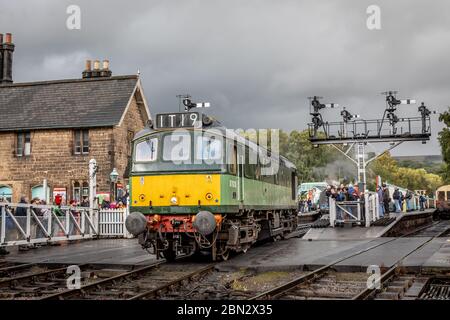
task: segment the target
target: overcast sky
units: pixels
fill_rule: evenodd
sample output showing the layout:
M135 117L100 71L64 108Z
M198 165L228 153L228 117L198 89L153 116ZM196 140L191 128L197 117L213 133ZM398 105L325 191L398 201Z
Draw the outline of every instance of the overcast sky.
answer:
M399 98L412 98L426 102L433 110L444 111L450 103L450 1L398 1L359 0L349 1L228 0L138 1L66 1L58 0L22 1L0 0L0 33L12 32L15 45L13 78L17 82L81 77L85 59L110 59L113 75L134 74L140 70L146 96L153 114L178 110L177 93L190 93L196 100L212 102L211 112L230 128L256 128L305 129L309 118L307 96L322 95L326 101L338 103L368 119L381 117L385 104L380 92L390 89L400 90ZM435 119L432 141L425 145L418 143L408 143L393 153L399 155L440 154L436 135L442 126ZM81 30L70 30L66 27L67 7L76 3L81 9ZM369 15L366 10L373 3L381 8L381 30L369 30L365 24ZM400 115L417 115L417 106L401 106ZM331 110L325 112L326 119L332 121L339 111Z

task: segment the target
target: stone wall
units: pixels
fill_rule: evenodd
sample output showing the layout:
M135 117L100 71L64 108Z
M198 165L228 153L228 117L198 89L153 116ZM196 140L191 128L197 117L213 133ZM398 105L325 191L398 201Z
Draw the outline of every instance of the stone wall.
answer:
M88 182L88 165L91 158L96 159L99 169L97 176L97 192L111 192L109 176L115 166L120 174L120 182L127 183L122 177L127 166L129 153L128 136L129 132L134 134L143 128L146 121L144 113L139 109L139 104L134 97L120 126L101 128L89 128L90 152L86 155L74 155L74 131L70 129L36 130L31 132L31 155L26 157L19 157L15 156L16 144L16 134L11 132L0 132L0 186L5 185L13 188L13 202L18 201L22 195L31 198L31 187L41 185L46 178L51 191L56 187L66 188L69 201L72 197L74 183Z

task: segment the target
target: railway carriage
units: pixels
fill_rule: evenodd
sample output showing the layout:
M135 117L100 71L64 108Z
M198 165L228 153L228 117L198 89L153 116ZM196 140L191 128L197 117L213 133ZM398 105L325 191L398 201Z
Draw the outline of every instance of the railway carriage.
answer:
M210 254L213 260L226 259L231 251L238 252L246 251L251 245L260 240L283 237L297 228L297 172L295 166L285 158L269 151L233 132L228 130L219 123L206 115L194 112L157 115L155 123L137 134L133 142L133 154L130 181L130 214L126 221L127 229L136 236L143 248L173 261L179 253L194 254L201 251Z
M446 185L439 187L436 191L436 208L438 213L441 218L450 218L450 185Z

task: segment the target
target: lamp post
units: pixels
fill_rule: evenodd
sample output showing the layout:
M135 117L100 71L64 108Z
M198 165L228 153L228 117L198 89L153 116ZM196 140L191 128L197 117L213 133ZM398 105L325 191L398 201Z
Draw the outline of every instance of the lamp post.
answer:
M113 188L112 197L111 201L115 201L116 195L116 184L118 180L119 175L115 167L110 174L110 179L113 184Z

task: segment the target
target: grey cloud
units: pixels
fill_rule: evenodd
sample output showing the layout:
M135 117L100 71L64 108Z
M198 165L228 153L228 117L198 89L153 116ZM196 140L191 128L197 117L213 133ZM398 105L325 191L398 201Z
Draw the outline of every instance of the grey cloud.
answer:
M381 116L384 106L383 97L378 93L388 89L399 89L402 96L414 98L442 111L449 105L450 27L449 15L450 5L449 1L379 1L255 1L192 0L180 1L84 1L46 0L37 2L0 0L0 32L13 31L16 45L14 76L16 82L36 80L80 77L85 58L110 58L113 74L130 74L140 70L146 94L153 113L179 109L175 94L188 92L198 99L210 101L213 105L211 111L227 125L234 128L271 127L287 129L304 129L309 119L307 97L316 94L325 96L326 100L339 103L368 119ZM434 120L433 141L425 146L418 144L407 144L399 150L398 154L436 154L440 152L435 133L442 127ZM77 32L65 29L66 9L69 4L79 4L82 14L82 29ZM374 3L381 7L382 30L370 32L366 27L366 7ZM400 114L415 114L417 106L400 109ZM326 115L330 120L337 115L337 111L327 111Z

